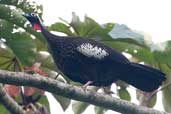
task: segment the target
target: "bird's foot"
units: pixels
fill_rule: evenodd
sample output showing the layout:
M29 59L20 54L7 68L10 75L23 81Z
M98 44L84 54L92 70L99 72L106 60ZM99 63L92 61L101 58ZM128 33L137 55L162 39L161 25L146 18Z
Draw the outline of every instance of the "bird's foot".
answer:
M89 81L81 87L85 90L86 90L89 85L93 83L93 81Z

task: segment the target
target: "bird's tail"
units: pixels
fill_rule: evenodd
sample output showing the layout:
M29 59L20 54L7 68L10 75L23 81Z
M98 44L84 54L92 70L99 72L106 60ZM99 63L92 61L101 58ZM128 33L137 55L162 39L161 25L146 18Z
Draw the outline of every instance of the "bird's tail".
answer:
M148 66L143 65L135 63L130 63L129 70L130 71L126 74L122 75L121 80L122 80L143 91L150 92L154 90L158 89L158 88L166 78L165 79L165 74L163 73L159 70L152 68Z

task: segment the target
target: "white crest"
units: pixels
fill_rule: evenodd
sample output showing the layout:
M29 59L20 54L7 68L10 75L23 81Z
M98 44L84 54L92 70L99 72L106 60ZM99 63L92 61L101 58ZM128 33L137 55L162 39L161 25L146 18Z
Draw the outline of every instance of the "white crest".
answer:
M94 57L100 59L104 58L105 56L109 55L105 50L99 47L95 46L91 45L93 44L87 43L83 43L83 44L77 47L77 50L84 55L90 57Z

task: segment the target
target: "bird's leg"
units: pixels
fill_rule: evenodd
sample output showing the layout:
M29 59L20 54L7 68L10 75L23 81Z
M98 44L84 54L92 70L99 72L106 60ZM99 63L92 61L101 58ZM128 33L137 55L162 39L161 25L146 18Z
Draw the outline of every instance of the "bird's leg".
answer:
M81 87L85 90L86 90L87 86L88 86L93 83L93 81L89 81Z

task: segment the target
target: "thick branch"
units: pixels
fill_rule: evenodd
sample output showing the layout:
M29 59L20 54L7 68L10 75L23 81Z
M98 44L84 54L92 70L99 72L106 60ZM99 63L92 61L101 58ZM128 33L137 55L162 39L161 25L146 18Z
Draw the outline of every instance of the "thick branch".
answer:
M2 86L2 84L0 84L0 103L2 103L6 108L7 109L13 114L26 114L24 110L9 96L5 91Z
M3 83L18 85L29 86L35 87L57 94L68 98L85 102L95 105L103 107L109 109L119 112L123 113L140 114L167 114L169 113L159 111L152 109L140 106L137 105L126 101L111 97L112 96L106 95L105 95L91 91L85 91L81 88L63 83L49 78L43 77L39 75L31 75L23 73L17 73L6 71L0 70L0 82Z

